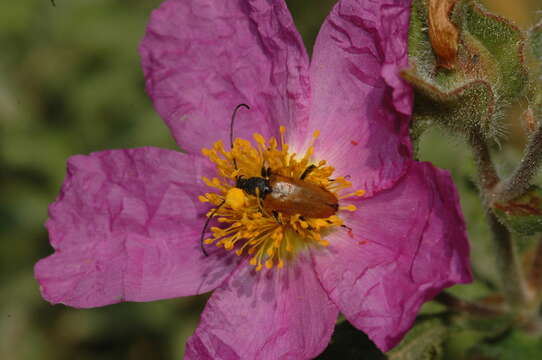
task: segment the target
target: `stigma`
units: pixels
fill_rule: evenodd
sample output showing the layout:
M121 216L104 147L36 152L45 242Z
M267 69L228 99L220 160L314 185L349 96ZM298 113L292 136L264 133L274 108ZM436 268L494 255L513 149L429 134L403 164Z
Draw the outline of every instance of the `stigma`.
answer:
M279 142L274 136L267 140L259 133L253 135L254 145L249 140L237 138L227 151L221 141L216 141L210 149L202 149L202 153L216 165L217 177L210 179L203 177L203 181L214 190L199 196L199 200L214 205L205 216L216 218L219 226L210 227L211 235L203 240L204 245L213 245L228 251L234 251L239 256L248 256L250 264L259 272L262 268L283 268L286 263L294 260L298 253L309 247L325 247L330 245L325 236L341 227L348 228L339 215L343 212L357 211L356 206L347 202L351 199L364 196L365 190L348 191L352 184L343 176L333 177L334 169L324 160L313 160L314 144L320 133L316 130L306 151L301 157L289 151L289 147L284 140L285 128L281 126Z

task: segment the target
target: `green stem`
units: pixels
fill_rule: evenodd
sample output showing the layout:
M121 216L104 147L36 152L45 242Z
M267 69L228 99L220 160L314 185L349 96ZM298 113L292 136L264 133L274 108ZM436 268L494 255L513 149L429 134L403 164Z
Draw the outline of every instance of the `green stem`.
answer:
M505 202L523 195L527 192L531 185L533 177L536 175L542 163L542 121L541 123L535 132L531 135L523 157L519 165L508 179L498 186L495 195L499 202Z
M495 250L496 262L500 277L503 295L509 305L514 309L518 309L524 306L528 300L524 277L519 264L515 247L513 243L511 235L508 229L498 221L491 209L491 205L494 200L494 189L500 180L493 163L490 152L486 143L481 135L474 133L470 140L477 166L482 199L486 211L487 219L492 235Z
M446 292L442 292L435 297L434 301L438 302L446 306L450 310L456 312L468 313L469 314L481 317L487 317L503 315L504 313L503 309L496 306L491 306L477 302L472 302L461 299L454 296Z
M486 143L481 134L472 134L470 140L478 171L479 184L481 188L481 193L485 204L487 207L488 201L491 201L492 193L493 188L498 184L500 180L492 161L490 152Z
M528 275L528 281L530 286L537 295L542 292L542 237L538 241L537 248L536 248L533 261L531 265L530 271Z
M508 304L514 309L522 309L528 302L527 288L525 283L525 279L518 260L518 256L510 233L506 227L500 223L491 210L488 210L487 215L488 222L491 229L496 256L496 264L499 272L503 294Z

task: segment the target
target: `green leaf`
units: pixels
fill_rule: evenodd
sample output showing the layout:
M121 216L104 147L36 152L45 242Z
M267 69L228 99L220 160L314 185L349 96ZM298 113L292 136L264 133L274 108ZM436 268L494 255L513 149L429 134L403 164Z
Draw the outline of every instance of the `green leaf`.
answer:
M478 40L497 62L499 68L500 78L495 85L498 89L497 93L500 101L507 101L512 102L521 96L526 87L528 78L527 71L524 61L523 47L525 46L525 39L523 33L507 19L491 14L472 2L467 2L463 1L461 10L463 17L462 28L465 33L468 33Z
M528 33L528 41L529 47L528 47L530 58L534 64L531 67L531 81L529 91L528 99L535 118L540 119L542 115L542 83L541 79L542 73L542 21L541 21L533 27Z
M400 344L391 351L387 353L389 360L433 360L442 358L442 345L448 333L447 329L439 319L433 319L421 320L419 317L416 325L410 330Z
M492 206L494 212L506 226L517 233L524 235L531 235L542 231L542 189L538 187L534 187L524 195L520 197L504 203L494 203Z
M542 59L542 21L541 21L532 28L529 32L529 41L531 48L533 52L533 55L539 59Z

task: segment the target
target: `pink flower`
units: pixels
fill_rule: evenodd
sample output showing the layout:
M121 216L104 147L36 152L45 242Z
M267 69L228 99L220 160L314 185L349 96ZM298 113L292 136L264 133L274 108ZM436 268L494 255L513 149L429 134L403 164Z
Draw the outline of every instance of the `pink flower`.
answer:
M340 0L322 26L311 63L283 0L168 0L154 12L140 49L148 92L184 153L154 148L105 151L69 159L67 176L58 199L50 206L47 226L55 253L37 263L35 270L45 300L82 308L101 306L122 301L146 301L199 294L214 290L197 329L187 344L186 359L302 359L316 357L328 344L339 311L356 327L365 331L383 352L395 346L412 325L419 307L447 286L471 281L465 228L455 189L448 173L412 159L408 128L412 104L412 90L398 77L398 70L407 66L407 34L410 0ZM310 162L318 167L304 180L339 197L339 211L326 219L300 217L279 212L270 217L271 205L244 191L234 192L236 177L259 177L260 160L274 173L297 179ZM238 112L234 128L235 137L250 139L255 132L259 152L240 139L229 149L230 115L240 102L251 106ZM199 239L206 217L228 196L235 195L235 201L228 200L215 214L221 221L208 230L204 256ZM268 139L284 135L289 150ZM341 191L351 183L353 190L366 190L343 197ZM301 154L312 147L314 155L291 157L292 151ZM317 140L311 136L315 130L321 131Z

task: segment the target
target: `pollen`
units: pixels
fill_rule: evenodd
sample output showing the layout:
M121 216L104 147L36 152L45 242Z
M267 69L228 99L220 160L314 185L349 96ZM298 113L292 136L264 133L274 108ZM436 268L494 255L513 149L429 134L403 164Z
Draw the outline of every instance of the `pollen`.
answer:
M236 210L236 211L240 210L244 207L245 203L245 195L243 191L243 190L234 187L229 189L226 194L226 198L225 202L232 210Z
M311 141L304 154L291 153L285 139L286 128L282 126L279 129L279 141L273 137L266 139L260 134L253 134L253 142L239 138L235 139L230 149L226 150L222 141L218 141L209 149L202 149L202 153L215 164L218 176L212 179L205 178L201 179L213 190L198 197L199 201L209 203L214 206L207 212L207 217L214 217L218 224L210 228L203 243L205 245L214 245L227 251L233 251L239 256L248 257L248 261L257 271L276 268L281 269L294 259L298 253L310 247L323 248L330 246L326 236L334 231L344 231L345 225L341 217L341 213L356 211L357 207L347 202L364 195L364 190L347 191L352 185L348 176L332 176L335 169L324 160L313 160L315 143L320 133L315 130ZM266 193L262 197L258 187L253 195L236 186L239 179L264 178L268 179L274 176L278 176L315 185L334 195L340 205L336 213L326 218L312 218L299 214L271 211L264 204Z

